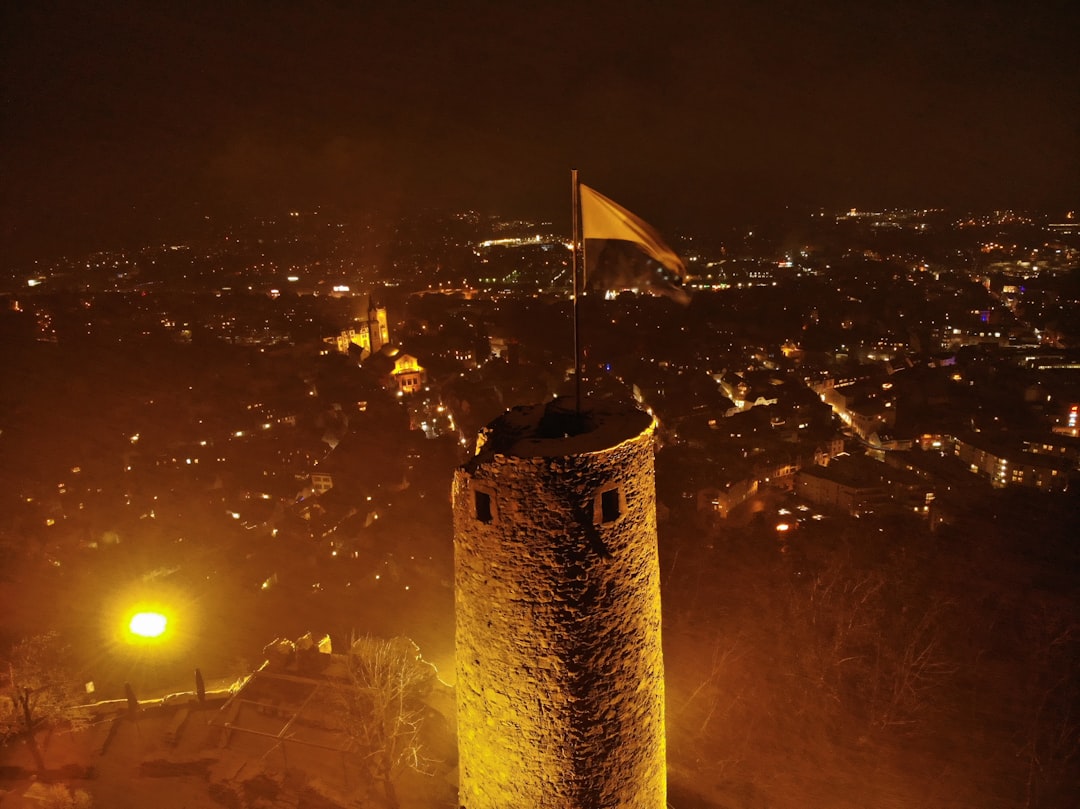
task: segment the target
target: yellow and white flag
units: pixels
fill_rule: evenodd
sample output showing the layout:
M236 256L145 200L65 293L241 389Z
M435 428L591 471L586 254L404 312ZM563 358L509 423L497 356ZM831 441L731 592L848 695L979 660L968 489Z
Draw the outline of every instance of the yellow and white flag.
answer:
M585 239L614 239L630 241L639 245L649 256L685 280L686 269L682 260L663 240L653 227L613 201L584 184L580 184L579 189L582 223L582 234Z

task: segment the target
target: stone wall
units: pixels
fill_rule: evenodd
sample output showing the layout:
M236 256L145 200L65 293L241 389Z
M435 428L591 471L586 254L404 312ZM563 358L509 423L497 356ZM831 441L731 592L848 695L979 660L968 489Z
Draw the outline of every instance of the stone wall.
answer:
M560 457L491 455L475 460L456 473L453 490L455 539L456 661L461 805L469 809L531 809L618 808L664 809L666 802L663 672L659 574L656 539L652 424L639 434L605 449Z

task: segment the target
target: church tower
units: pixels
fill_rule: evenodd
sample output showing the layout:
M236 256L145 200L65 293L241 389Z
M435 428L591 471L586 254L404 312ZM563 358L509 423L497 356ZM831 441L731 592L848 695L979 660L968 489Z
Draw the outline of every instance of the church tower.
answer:
M385 306L376 306L369 295L368 324L370 339L370 349L373 354L378 352L382 347L390 342L388 330L387 310Z
M585 402L578 411L570 399L513 409L491 423L479 436L476 456L456 472L453 487L455 546L456 660L459 754L459 803L466 809L666 809L666 779L659 569L656 536L652 417L636 409L604 401Z

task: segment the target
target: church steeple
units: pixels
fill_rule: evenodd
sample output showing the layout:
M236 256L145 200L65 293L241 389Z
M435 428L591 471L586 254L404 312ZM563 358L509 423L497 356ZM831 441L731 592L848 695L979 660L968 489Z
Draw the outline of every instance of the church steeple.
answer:
M377 306L373 296L369 294L368 309L368 326L370 337L370 349L372 353L378 352L382 347L390 342L389 336L386 306Z

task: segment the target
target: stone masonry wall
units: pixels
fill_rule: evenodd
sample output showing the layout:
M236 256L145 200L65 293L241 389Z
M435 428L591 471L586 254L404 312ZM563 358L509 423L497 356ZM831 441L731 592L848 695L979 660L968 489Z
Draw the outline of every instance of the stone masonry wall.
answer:
M455 541L456 659L461 806L474 809L665 809L666 781L659 569L656 538L652 426L637 436L605 450L555 458L495 455L456 473L453 489ZM618 494L618 517L605 523L601 492L617 487ZM490 496L490 523L477 519L475 492Z

